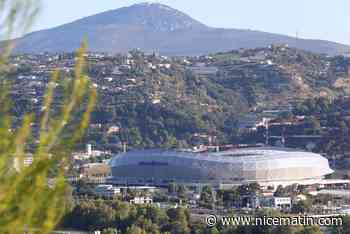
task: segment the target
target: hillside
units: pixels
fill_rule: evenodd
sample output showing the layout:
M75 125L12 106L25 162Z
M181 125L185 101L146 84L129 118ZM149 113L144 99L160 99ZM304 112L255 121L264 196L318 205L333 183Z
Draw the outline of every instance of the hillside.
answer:
M344 97L350 95L350 59L342 56L330 57L281 46L233 51L197 57L166 57L155 55L148 55L136 50L126 55L109 56L105 54L90 53L87 57L89 66L88 72L99 92L99 103L92 117L92 124L86 141L95 142L102 147L120 149L122 142L127 142L132 147L186 147L203 142L214 141L222 143L237 142L241 122L247 122L247 115L258 117L265 110L288 110L297 104L309 99L321 97ZM60 69L69 74L74 70L74 54L67 54L48 54L17 56L12 57L14 84L13 99L16 103L14 111L18 117L33 109L39 112L44 88L53 69Z
M51 29L35 32L28 35L16 41L17 47L16 52L21 53L60 52L70 52L78 48L82 40L87 38L89 43L89 47L91 51L107 52L126 52L132 49L138 48L146 52L158 52L165 55L199 55L242 48L248 48L265 47L272 44L288 44L293 47L318 53L337 54L345 53L350 51L349 46L327 41L315 40L305 40L301 39L296 42L295 38L281 35L257 31L233 29L226 29L209 27L193 19L189 16L168 6L159 4L143 3L110 11L87 17L77 21Z

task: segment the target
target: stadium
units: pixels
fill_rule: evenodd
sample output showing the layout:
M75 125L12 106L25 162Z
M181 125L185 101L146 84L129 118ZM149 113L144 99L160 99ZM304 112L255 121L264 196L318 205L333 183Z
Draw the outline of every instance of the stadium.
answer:
M150 184L159 185L166 184L170 182L182 183L209 184L239 184L256 182L262 184L267 183L286 184L301 183L310 180L320 180L326 175L333 173L329 166L328 160L319 154L282 148L247 148L237 149L220 152L211 152L199 153L187 151L145 150L141 151L134 151L123 153L114 157L110 162L112 173L112 180L119 183L136 184Z

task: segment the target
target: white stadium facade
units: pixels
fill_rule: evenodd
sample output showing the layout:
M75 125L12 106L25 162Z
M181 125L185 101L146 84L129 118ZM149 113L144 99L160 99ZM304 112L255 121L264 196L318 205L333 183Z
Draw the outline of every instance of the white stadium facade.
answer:
M244 148L218 152L211 152L199 153L187 151L146 150L138 151L132 151L120 154L114 157L110 162L112 173L112 180L114 183L133 184L143 184L164 185L171 182L189 184L236 185L256 182L262 185L275 185L303 184L314 183L321 180L327 175L333 173L329 166L328 160L321 155L313 153L283 148L274 148L262 147L260 148Z

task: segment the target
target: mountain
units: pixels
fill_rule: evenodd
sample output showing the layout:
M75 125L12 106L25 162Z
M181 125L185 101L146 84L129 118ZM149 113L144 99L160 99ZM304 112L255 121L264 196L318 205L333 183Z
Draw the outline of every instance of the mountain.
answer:
M198 55L244 48L265 47L272 44L288 44L293 47L318 53L339 54L350 52L350 46L328 41L299 39L281 35L251 30L229 29L209 27L185 14L168 6L155 3L144 3L105 12L78 20L74 22L50 29L31 33L21 38L16 40L16 52L21 53L56 52L70 52L76 50L83 39L88 39L90 51L109 52L125 52L137 48L147 52L157 52L167 55Z

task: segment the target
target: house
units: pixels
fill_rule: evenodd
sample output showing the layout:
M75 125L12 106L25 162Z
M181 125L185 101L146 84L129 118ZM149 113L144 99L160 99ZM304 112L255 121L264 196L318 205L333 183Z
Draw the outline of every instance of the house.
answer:
M257 208L260 208L259 207L276 209L281 210L287 210L291 209L292 203L292 199L289 197L281 197L267 196L263 196L247 195L249 196L244 196L242 197L240 203L242 203L238 206L242 207Z
M129 200L130 205L131 204L135 204L139 205L144 204L153 204L153 199L150 197L134 197L134 198Z
M290 209L291 207L292 201L290 197L273 197L273 201L272 204L274 208L279 209Z
M289 197L261 197L263 198L259 198L260 207L265 207L277 209L282 210L287 210L291 209L292 203L292 199Z

